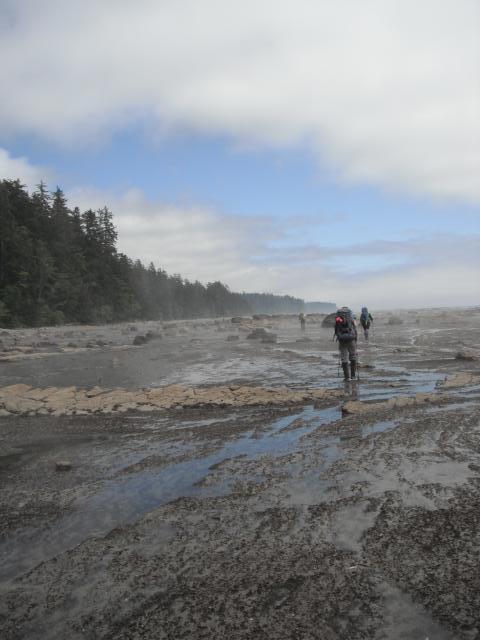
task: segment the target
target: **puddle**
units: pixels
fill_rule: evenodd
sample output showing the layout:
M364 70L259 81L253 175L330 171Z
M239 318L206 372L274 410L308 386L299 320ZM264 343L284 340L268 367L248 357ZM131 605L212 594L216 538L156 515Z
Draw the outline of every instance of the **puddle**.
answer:
M128 476L107 480L95 495L77 502L75 511L65 516L48 530L23 530L0 545L0 553L3 557L0 573L5 579L17 576L39 563L81 543L90 536L102 536L115 527L134 522L153 509L182 496L197 496L224 495L230 492L230 478L224 483L203 486L201 482L208 474L211 466L237 456L244 456L249 459L264 455L281 456L300 447L306 448L307 443L300 444L303 438L322 426L341 419L341 411L338 406L320 410L308 405L300 412L281 417L263 429L252 429L238 439L225 442L221 448L210 455L172 464L157 470L145 470ZM354 387L360 399L370 400L434 390L437 383L444 376L430 371L406 371L398 366L396 372L398 379L372 376L369 372L369 382L386 384L376 389L360 383ZM344 456L350 446L348 440L363 438L395 428L400 422L392 420L383 420L359 427L357 433L322 437L317 441L322 450L323 461L314 478L303 479L296 489L298 494L312 492L307 485L320 480L319 475ZM193 420L175 425L175 429L203 427L215 422L233 420L236 416L229 414L222 418ZM156 452L145 449L145 444L131 454L127 464ZM479 386L458 393L465 398L470 392L478 393ZM314 492L317 500L319 491L324 491L320 482ZM398 388L386 385L402 379ZM151 420L151 430L160 424ZM148 418L141 418L148 427ZM426 411L436 411L435 406ZM184 451L190 445L184 444ZM295 493L293 483L290 489Z
M4 579L10 579L27 571L42 562L79 544L89 537L104 535L115 527L134 522L153 509L182 496L198 496L221 495L229 492L228 486L202 488L199 483L208 474L210 466L241 454L251 458L262 455L279 455L290 451L301 437L322 424L327 424L341 418L341 412L338 406L318 411L311 405L299 413L283 417L277 420L257 436L255 431L250 431L240 439L226 442L222 449L208 456L170 465L160 470L141 472L126 478L117 478L107 481L95 495L77 504L77 510L67 515L48 531L26 530L20 532L0 545L1 563L0 576ZM292 430L284 430L297 419L305 420L306 426Z
M379 640L454 640L454 636L440 626L422 606L413 602L409 596L394 585L381 581L378 588L383 600L384 612L384 624L381 631L374 637Z

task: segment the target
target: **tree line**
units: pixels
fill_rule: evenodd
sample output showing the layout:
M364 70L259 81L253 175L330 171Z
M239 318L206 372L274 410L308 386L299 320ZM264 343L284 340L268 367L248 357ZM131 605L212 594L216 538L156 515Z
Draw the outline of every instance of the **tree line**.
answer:
M200 317L216 317L257 313L297 313L304 308L304 302L296 297L231 292L227 286L218 281L206 284L191 282L177 274L170 275L151 264L147 267L138 260L133 260L116 249L117 235L112 213L107 207L81 212L78 207L69 208L66 197L60 187L50 193L42 181L31 196L19 180L1 180L0 185L0 325L8 327L23 326L40 326L69 323L101 323L139 319L176 319Z

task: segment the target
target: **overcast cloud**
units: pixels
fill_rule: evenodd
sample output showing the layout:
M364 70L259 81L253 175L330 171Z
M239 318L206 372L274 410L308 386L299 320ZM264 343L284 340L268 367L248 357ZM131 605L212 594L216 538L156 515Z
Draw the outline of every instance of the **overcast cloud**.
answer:
M31 190L42 180L46 181L51 177L52 173L50 170L44 167L39 167L30 163L27 158L21 157L12 157L7 150L0 147L0 178L18 179Z
M220 279L236 291L266 291L281 294L293 293L308 300L320 299L360 306L367 301L373 308L417 307L473 304L480 296L479 262L480 248L480 235L452 235L413 236L401 241L373 241L336 247L287 244L292 235L291 221L267 216L232 216L204 208L184 208L148 201L140 191L131 191L120 197L89 190L79 190L71 194L72 203L79 203L82 208L103 206L107 201L114 212L119 234L119 249L128 255L162 267L170 273L180 273L188 279L206 282ZM364 257L379 259L381 267L361 268ZM306 235L311 227L308 218L305 222ZM282 249L275 247L276 240L282 240ZM300 221L296 219L296 233Z
M223 0L143 0L135 3L124 0L3 0L0 30L0 79L3 90L0 105L0 133L5 136L21 133L34 134L64 144L92 144L131 123L142 120L153 138L178 129L229 135L236 144L279 146L308 145L318 157L320 165L340 181L372 184L398 191L480 203L480 3L476 0L353 0L280 2L276 0L245 0L236 3Z

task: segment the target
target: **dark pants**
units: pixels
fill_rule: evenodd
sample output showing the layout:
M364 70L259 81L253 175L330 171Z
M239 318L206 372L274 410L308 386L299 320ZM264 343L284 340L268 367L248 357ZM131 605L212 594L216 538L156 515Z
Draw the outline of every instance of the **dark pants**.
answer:
M341 360L342 363L347 363L350 361L357 361L356 340L347 340L349 341L338 342Z

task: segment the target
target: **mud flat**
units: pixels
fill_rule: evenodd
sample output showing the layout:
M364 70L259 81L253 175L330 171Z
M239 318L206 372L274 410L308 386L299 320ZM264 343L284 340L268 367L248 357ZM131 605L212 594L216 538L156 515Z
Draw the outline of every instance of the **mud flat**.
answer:
M360 340L360 381L344 385L339 378L335 347L318 317L310 317L303 335L294 317L229 320L7 331L0 338L0 630L1 639L40 638L142 639L165 638L473 639L480 637L480 312L474 310L406 312L378 315L369 345ZM248 338L259 327L276 336L276 341Z

